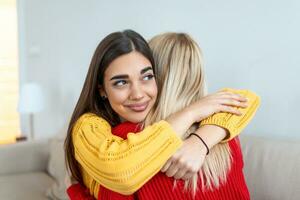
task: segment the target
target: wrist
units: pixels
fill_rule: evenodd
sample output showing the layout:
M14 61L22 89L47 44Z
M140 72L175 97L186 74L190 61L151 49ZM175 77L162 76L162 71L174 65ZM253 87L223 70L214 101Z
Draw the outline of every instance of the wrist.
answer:
M206 125L201 125L200 128L197 129L195 133L198 135L205 141L209 148L210 149L214 146L219 143L226 137L227 131L227 130L222 127L212 124L204 124Z
M191 124L193 124L197 122L201 121L201 119L199 119L199 113L195 112L195 108L194 110L192 106L189 106L185 108L182 110L185 114L187 118L188 117L191 121Z
M196 133L192 133L187 137L190 138L195 138L193 139L198 141L198 145L201 145L201 153L205 154L203 155L208 155L209 153L209 148L205 141L197 134Z

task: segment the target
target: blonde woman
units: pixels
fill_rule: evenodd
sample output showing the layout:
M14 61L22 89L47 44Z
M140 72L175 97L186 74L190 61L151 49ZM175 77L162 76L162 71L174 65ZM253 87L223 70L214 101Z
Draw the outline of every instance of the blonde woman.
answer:
M240 131L247 124L242 124L243 121L248 120L246 116L242 117L230 114L222 113L222 120L215 118L210 118L201 122L201 127L198 129L197 125L193 126L185 133L179 136L184 140L190 137L195 137L200 136L200 143L204 141L215 141L215 143L206 144L209 149L209 155L198 155L194 152L190 152L190 156L206 156L198 173L194 174L192 178L188 177L183 177L190 175L180 166L180 162L185 162L185 157L191 149L186 146L186 149L182 148L173 155L161 169L162 173L156 175L139 190L139 199L221 199L239 200L249 199L249 193L243 175L243 161L238 138L220 143L213 146L217 141L206 138L215 135L206 133L212 130L217 131L209 126L203 126L209 124L213 124L226 127L231 132ZM188 35L183 33L166 33L154 37L150 40L149 45L153 52L156 64L156 73L161 75L156 78L159 92L157 104L154 110L151 111L146 121L147 125L165 118L198 100L204 98L209 98L206 94L203 66L203 57L200 49L196 42ZM252 117L259 103L259 98L252 98L249 103L249 113ZM242 95L249 95L250 91L238 91ZM189 179L185 181L168 177ZM224 89L227 91L235 91L230 89Z

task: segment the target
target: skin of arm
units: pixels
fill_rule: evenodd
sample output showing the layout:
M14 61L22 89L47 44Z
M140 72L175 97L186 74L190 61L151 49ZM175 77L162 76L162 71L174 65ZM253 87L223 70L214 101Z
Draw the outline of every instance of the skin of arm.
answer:
M214 146L219 143L228 135L228 131L224 128L214 125L206 125L202 126L195 131L195 134L199 135L204 141L210 150L213 146ZM206 153L206 148L204 144L202 143L201 142L202 148L204 148L205 149L205 153Z
M246 98L239 94L234 93L231 91L229 92L225 91L221 91L214 94L208 95L179 111L174 113L167 117L166 121L171 125L175 132L180 134L184 133L191 127L193 123L202 121L204 119L208 118L216 113L225 112L230 114L239 116L243 113L236 108L247 108L247 98Z

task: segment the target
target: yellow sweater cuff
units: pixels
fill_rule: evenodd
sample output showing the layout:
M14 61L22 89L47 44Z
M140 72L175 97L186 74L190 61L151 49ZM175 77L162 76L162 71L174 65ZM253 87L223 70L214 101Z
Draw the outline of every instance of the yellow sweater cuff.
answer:
M226 91L231 92L242 95L248 99L248 103L247 101L248 107L246 108L237 108L242 112L241 116L234 115L230 113L217 113L208 118L200 122L200 127L206 125L214 125L219 126L228 130L228 134L227 137L221 142L226 142L230 140L240 134L240 133L247 125L251 120L255 114L260 104L260 97L251 91L247 90L237 90L229 88L226 88L221 91Z

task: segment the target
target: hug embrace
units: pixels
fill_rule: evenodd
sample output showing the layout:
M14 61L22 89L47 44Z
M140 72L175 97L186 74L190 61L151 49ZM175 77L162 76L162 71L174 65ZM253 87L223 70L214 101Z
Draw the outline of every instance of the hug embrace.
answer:
M95 199L110 200L134 199L145 200L208 199L223 200L245 200L250 198L243 172L243 159L238 136L253 117L260 103L260 98L254 93L248 90L239 90L226 88L212 94L207 94L206 89L202 52L198 45L187 33L166 33L155 36L148 43L142 36L131 30L111 33L101 41L95 51L80 95L69 124L68 132L65 142L66 163L70 173L68 193L71 200Z

